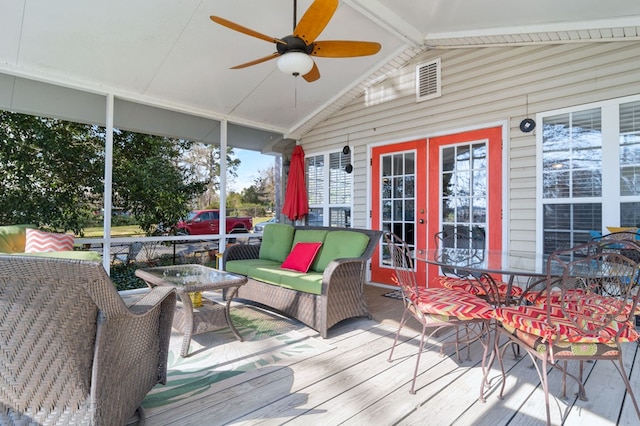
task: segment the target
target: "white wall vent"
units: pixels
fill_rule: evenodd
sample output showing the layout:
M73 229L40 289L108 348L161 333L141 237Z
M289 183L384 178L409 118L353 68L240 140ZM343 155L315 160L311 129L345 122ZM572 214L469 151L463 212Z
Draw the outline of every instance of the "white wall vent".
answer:
M441 60L439 58L430 62L417 65L416 68L416 102L419 102L434 98L441 96Z

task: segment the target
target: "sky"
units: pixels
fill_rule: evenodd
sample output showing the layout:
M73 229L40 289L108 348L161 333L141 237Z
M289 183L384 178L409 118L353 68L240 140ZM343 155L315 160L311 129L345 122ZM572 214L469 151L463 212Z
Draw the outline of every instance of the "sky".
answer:
M244 189L254 184L255 179L259 177L259 171L263 171L273 166L276 157L271 155L263 155L256 151L245 150L234 148L235 155L242 161L237 172L238 176L233 183L230 183L228 190L232 190L239 193Z

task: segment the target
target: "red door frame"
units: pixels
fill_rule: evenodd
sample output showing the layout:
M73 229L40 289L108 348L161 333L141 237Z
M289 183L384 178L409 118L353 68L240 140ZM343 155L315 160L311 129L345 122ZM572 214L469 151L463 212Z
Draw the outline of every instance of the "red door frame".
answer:
M475 141L487 141L489 163L487 173L488 206L487 210L489 250L500 250L502 246L502 136L503 128L498 126L425 139L420 139L371 148L371 182L372 200L371 223L373 227L379 228L381 222L380 189L381 170L379 161L381 155L412 150L416 152L416 198L415 249L419 252L433 248L434 243L432 236L439 231L442 205L440 200L441 190L440 150L442 146ZM371 281L393 285L394 272L392 268L380 266L380 244L372 257ZM424 262L416 262L417 279L420 285L424 285L439 273L439 268L431 265L427 268Z
M372 205L371 220L373 226L377 228L381 222L380 193L380 185L381 171L379 159L381 155L406 151L414 151L416 164L416 220L415 231L416 245L425 238L420 238L420 234L426 232L426 187L427 181L426 166L426 155L427 139L418 139L411 141L376 147L372 149L372 171L371 175L372 185L372 202L378 205ZM385 268L380 265L380 244L373 255L371 275L372 281L388 284L393 284L394 272L392 268ZM416 264L418 277L426 277L426 268L424 264Z
M428 206L439 206L428 211L428 235L433 235L440 231L441 206L440 194L442 193L440 173L440 148L446 145L452 145L460 143L468 143L474 141L487 141L488 162L487 169L487 189L488 193L487 220L488 227L487 231L488 245L488 250L502 250L502 199L503 195L502 186L502 127L493 127L433 138L429 138L429 151L430 163L437 163L437 167L430 165L429 170L429 182L437 183L437 189L429 192ZM439 274L439 267L429 264L427 281L431 284L434 277ZM436 243L429 241L429 247Z

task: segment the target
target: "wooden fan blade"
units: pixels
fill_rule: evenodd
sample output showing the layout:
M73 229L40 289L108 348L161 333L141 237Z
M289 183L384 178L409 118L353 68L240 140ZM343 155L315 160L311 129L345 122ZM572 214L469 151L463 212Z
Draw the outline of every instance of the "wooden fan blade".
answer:
M352 57L373 55L379 52L381 48L380 44L376 42L354 41L344 41L337 40L333 41L320 41L314 42L314 49L310 55L321 57L332 57L336 58L341 57Z
M232 69L240 69L244 68L264 62L275 58L281 55L277 52L274 52L274 53L268 56L261 58L242 64L229 68Z
M334 14L338 6L338 0L315 0L307 10L294 29L294 36L295 36L301 39L308 45L316 39L324 29Z
M268 42L278 43L286 45L286 42L276 38L268 36L258 32L225 19L217 16L210 16L210 19L214 22L231 29L245 34Z
M308 82L312 82L317 80L321 77L320 76L319 70L317 66L314 61L314 65L312 69L307 74L303 75L303 78Z

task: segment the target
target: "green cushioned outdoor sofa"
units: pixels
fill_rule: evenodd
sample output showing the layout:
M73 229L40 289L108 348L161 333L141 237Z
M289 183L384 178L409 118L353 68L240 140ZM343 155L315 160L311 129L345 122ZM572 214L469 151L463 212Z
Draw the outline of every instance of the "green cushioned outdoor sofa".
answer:
M227 248L223 256L224 270L248 276L248 283L239 288L236 298L255 302L299 320L319 332L322 337L326 339L328 329L344 319L370 315L363 294L366 262L370 259L381 236L381 231L350 228L294 226L274 223L265 226L261 245L234 245ZM321 243L317 253L306 250L296 257L298 250L306 243ZM283 264L293 263L297 269L303 263L302 270L282 269Z
M0 254L6 254L23 255L43 257L54 257L70 259L89 260L100 261L101 257L99 253L87 251L70 250L41 252L25 253L26 239L26 228L37 228L33 225L28 225L22 224L20 225L12 225L0 226Z

